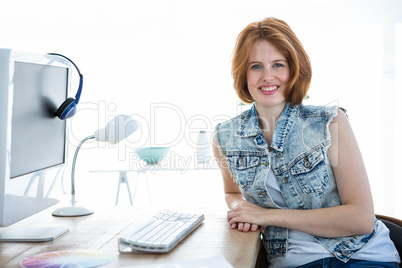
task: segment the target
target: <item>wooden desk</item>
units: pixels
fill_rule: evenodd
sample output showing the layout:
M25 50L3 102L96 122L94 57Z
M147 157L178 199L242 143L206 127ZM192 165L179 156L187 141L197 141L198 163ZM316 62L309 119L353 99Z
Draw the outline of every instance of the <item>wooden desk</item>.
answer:
M0 243L0 268L18 267L21 260L39 253L62 250L93 250L113 254L114 258L113 262L101 267L119 267L159 263L168 263L208 258L222 254L234 267L254 267L260 247L259 232L242 233L235 230L230 230L224 213L209 214L205 211L193 211L204 213L206 217L203 224L180 244L168 254L135 254L119 253L117 240L120 234L128 230L135 219L151 212L142 212L130 207L112 207L96 211L93 215L81 217L52 217L51 213L54 207L15 224L12 228L37 227L39 222L44 226L69 226L70 231L52 242L34 243Z

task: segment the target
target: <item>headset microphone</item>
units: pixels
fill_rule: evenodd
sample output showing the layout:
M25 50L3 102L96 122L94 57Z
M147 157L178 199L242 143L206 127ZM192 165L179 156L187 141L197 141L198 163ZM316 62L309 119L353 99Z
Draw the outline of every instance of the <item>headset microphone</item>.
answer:
M48 55L50 55L62 57L66 59L70 62L71 62L78 72L79 76L80 77L78 90L76 94L75 98L70 97L63 102L57 110L56 115L62 120L64 120L72 117L76 112L78 103L81 95L83 83L83 76L80 71L76 64L70 59L67 57L63 55L55 53L48 53Z

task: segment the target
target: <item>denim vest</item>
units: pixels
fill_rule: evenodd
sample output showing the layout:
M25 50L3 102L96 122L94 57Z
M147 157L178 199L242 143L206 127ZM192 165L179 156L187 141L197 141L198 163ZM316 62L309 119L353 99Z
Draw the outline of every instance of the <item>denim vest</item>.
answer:
M246 200L265 208L279 208L273 201L268 193L265 185L268 172L271 167L282 194L287 204L290 209L312 209L339 206L341 203L333 173L327 154L330 142L329 124L337 114L337 107L311 106L292 106L287 103L279 119L270 145L273 150L269 152L267 143L258 125L258 116L254 106L249 110L217 126L217 141L220 151L226 158L230 172ZM313 237L340 260L346 262L376 234L377 222L374 218L375 224L375 230L370 234L335 238ZM263 235L263 243L269 256L282 256L286 254L288 243L288 230L280 227L268 226Z

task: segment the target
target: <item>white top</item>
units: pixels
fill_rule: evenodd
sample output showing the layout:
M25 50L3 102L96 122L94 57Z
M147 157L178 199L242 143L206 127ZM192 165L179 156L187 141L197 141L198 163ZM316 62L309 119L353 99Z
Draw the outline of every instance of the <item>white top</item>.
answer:
M270 258L270 267L278 267L282 268L289 267L294 267L306 264L323 258L334 257L330 252L314 239L312 235L298 231L289 229L288 251L285 256ZM399 255L393 243L389 238L389 229L381 222L379 222L378 228L376 236L369 241L363 248L350 258L371 261L394 262L400 262ZM270 169L267 177L266 184L267 190L273 201L280 207L286 210L288 207L281 193L272 169Z

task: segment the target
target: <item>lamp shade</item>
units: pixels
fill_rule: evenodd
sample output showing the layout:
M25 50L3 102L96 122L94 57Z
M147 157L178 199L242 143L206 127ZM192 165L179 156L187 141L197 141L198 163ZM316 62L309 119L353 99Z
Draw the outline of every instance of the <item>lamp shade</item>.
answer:
M111 144L115 144L126 138L136 131L139 127L139 123L131 117L127 115L118 115L109 121L106 127L96 131L94 136L97 141L105 142L109 142Z

